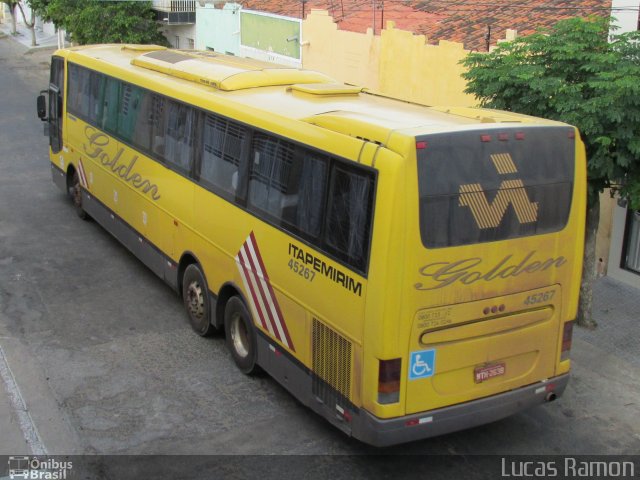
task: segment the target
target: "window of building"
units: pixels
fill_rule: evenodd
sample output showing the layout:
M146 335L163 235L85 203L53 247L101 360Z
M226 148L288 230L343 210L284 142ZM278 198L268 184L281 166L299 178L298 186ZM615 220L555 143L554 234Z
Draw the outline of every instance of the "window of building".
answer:
M623 249L622 268L640 274L640 211L634 211L629 208L626 222Z

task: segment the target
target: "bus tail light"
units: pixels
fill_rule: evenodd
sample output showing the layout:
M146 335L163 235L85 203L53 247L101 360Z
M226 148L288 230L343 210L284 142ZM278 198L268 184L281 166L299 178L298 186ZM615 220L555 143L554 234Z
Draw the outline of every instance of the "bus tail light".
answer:
M569 321L564 324L563 331L562 345L561 356L561 361L568 360L571 347L572 343L572 337L573 329L575 322L575 320Z
M401 366L401 358L379 361L379 372L378 395L378 403L385 404L395 403L399 401Z

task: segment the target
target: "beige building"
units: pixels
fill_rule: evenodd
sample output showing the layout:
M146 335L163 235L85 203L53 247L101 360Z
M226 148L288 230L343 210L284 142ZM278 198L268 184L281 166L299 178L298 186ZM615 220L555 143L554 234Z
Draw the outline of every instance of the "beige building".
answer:
M640 288L640 211L632 211L624 200L612 197L608 191L601 195L600 227L598 233L598 242L596 248L596 253L599 273ZM640 20L637 1L635 10L627 7L632 3L624 0L613 0L612 4L619 27L616 33L638 30L640 26Z

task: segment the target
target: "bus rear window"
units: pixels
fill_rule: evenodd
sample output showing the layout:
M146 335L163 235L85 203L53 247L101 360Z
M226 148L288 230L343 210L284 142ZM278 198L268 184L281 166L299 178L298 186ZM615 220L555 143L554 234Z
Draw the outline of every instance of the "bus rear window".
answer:
M418 149L418 171L421 237L426 248L434 248L490 242L559 231L566 225L570 209L573 187L575 152L575 141L571 127L530 127L526 128L485 131L469 131L432 135L416 138L417 142L425 142L424 148Z

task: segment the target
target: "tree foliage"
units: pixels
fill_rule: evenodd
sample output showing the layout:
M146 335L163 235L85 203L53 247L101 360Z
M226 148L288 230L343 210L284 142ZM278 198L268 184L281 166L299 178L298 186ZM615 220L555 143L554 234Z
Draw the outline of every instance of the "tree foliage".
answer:
M146 44L153 43L167 46L167 41L159 29L159 24L155 21L154 14L150 2L132 1L72 0L30 0L32 6L36 6L43 19L53 22L56 26L64 28L71 36L73 41L80 44L113 43L131 43Z
M553 28L500 45L490 54L472 53L462 62L468 71L463 75L468 83L466 92L475 95L485 107L507 110L566 122L579 128L586 146L588 163L589 196L591 205L597 205L597 196L604 188L611 187L629 200L633 209L640 209L640 80L640 32L609 35L609 20L599 17L569 19L558 22Z

